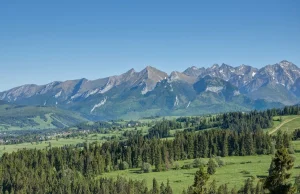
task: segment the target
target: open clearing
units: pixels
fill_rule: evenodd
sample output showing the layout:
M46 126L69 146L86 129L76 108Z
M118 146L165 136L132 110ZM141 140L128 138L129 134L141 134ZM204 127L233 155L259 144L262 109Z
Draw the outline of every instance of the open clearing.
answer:
M278 117L274 117L274 126L273 128L268 130L270 134L274 134L279 130L286 131L288 133L292 133L295 129L300 128L300 116L298 115L293 115L289 116L282 116L282 121L280 122L276 120L280 118Z
M241 156L225 157L221 159L227 163L225 166L217 168L216 174L210 176L209 181L216 180L218 185L224 184L228 184L229 188L237 187L238 188L244 184L244 180L253 176L257 178L262 178L268 175L268 171L273 155L260 155L258 156ZM115 171L103 174L99 177L108 177L115 178L118 176L122 176L131 179L146 180L149 188L152 184L153 177L159 182L163 182L166 184L168 178L173 189L174 193L180 193L189 186L193 184L195 171L199 170L197 168L176 170L172 169L168 171L158 172L144 173L140 173L140 169L138 168L136 169L132 169L120 171ZM300 174L300 141L294 141L293 144L297 153L294 154L295 160L294 168L292 171L292 176L294 177ZM193 160L186 160L184 161L178 161L178 163L181 167L185 164L193 163ZM205 162L209 160L207 159L200 159Z

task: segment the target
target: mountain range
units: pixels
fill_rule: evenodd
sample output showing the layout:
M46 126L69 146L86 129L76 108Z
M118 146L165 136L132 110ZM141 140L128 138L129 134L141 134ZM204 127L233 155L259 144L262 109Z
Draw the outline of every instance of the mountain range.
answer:
M247 111L255 109L263 109L295 104L299 102L300 96L300 69L294 64L288 61L284 60L280 62L272 65L267 65L259 69L254 67L243 65L235 67L225 64L220 65L215 64L207 68L190 67L182 72L174 71L168 74L153 67L149 66L137 73L133 68L122 74L94 80L83 79L63 81L57 81L44 85L38 85L30 84L17 87L0 93L0 100L16 104L31 106L48 106L77 112L86 118L93 120L102 120L122 118L129 119L158 115L162 116L167 115L194 115L223 112L228 111Z

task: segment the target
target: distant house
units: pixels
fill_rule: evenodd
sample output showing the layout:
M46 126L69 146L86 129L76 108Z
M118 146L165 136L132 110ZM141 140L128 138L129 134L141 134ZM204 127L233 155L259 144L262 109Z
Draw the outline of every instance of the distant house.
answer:
M128 127L132 127L139 126L142 124L140 122L136 121L130 121L126 123L127 128Z

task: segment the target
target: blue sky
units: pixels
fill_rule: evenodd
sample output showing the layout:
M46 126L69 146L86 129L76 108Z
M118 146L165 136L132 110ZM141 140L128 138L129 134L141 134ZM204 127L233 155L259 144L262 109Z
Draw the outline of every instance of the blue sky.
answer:
M31 1L1 1L0 6L0 67L1 71L0 84L0 91L28 83L44 84L56 80L62 80L82 78L94 79L122 73L133 67L138 71L149 65L165 71L169 73L173 70L182 71L190 66L207 67L215 63L224 63L236 66L244 64L260 67L278 62L284 59L291 61L300 67L300 1L191 1L84 1Z

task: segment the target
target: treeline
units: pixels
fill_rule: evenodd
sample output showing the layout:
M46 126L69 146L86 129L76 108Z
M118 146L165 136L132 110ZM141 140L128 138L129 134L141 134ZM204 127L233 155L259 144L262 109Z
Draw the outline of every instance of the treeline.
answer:
M164 138L170 136L170 130L185 128L185 130L190 132L200 130L211 128L232 129L230 130L245 131L249 130L252 131L257 131L261 129L269 128L273 126L273 115L277 113L267 109L267 111L260 112L254 111L248 113L236 112L231 112L213 116L199 117L181 117L174 120L165 120L157 122L154 126L149 129L148 135L146 135L146 138Z
M183 128L181 124L182 123L171 120L163 120L158 122L152 127L148 130L148 135L147 133L146 138L161 138L170 137L170 130L179 129Z
M101 145L98 143L88 144L84 143L84 148L82 149L71 146L67 146L60 148L54 148L46 150L23 150L10 154L4 154L1 159L1 163L6 166L7 174L13 173L20 168L44 168L55 169L57 172L65 169L69 169L73 171L79 172L85 176L91 176L96 175L113 170L120 170L125 161L129 168L133 168L142 167L143 164L148 163L155 166L155 171L161 171L170 169L174 161L202 157L243 155L264 154L268 154L273 152L273 147L271 143L271 137L261 131L255 132L248 131L240 132L229 130L211 130L198 133L191 133L187 132L177 133L174 140L147 139L140 135L125 141L118 141L106 142ZM10 168L12 162L19 165Z
M186 130L190 131L206 129L211 128L217 128L237 130L241 131L244 130L251 130L255 131L256 130L269 128L273 126L273 116L296 115L300 114L300 105L295 105L293 106L287 106L281 109L270 109L263 111L253 111L245 113L241 112L231 112L222 114L214 115L203 116L193 117L180 117L175 121L183 123L183 127L187 128Z
M202 157L223 156L240 156L258 154L269 154L273 152L272 140L270 136L266 134L261 130L255 132L249 131L244 131L240 132L231 130L211 130L209 131L203 131L198 133L186 132L181 132L176 134L173 140L146 139L141 136L137 136L128 140L129 141L112 143L110 142L106 142L102 145L108 153L112 153L112 166L117 165L119 160L127 162L130 167L138 167L145 162L155 165L156 170L158 171L167 169L170 163L179 160L190 159Z
M234 112L226 113L208 117L182 117L177 119L178 122L183 122L185 127L187 131L200 130L211 128L218 128L236 130L240 131L245 130L251 130L255 131L261 129L269 128L273 126L273 114L272 110L262 111L263 112L254 111L246 113L240 112Z
M113 120L109 122L105 121L98 121L91 123L88 122L80 123L74 126L80 130L86 130L103 131L103 129L112 130L117 130L125 128L133 128L138 126L139 127L146 126L150 125L147 123L143 123L136 121L128 121L126 122L122 120L123 121L115 121ZM118 122L122 122L122 124L120 123Z
M130 180L120 177L115 178L117 179L100 178L86 177L76 171L67 168L58 170L54 168L50 168L46 162L35 163L35 161L30 165L24 165L22 161L14 158L13 160L6 160L1 167L8 169L0 172L1 184L1 188L0 193L6 194L23 193L63 193L70 194L74 193L83 194L95 193L112 194L127 194L131 193L148 194L157 193L172 194L173 192L168 182L167 186L163 184L159 185L155 179L153 182L153 188L148 188L145 181ZM23 158L28 156L24 153Z

